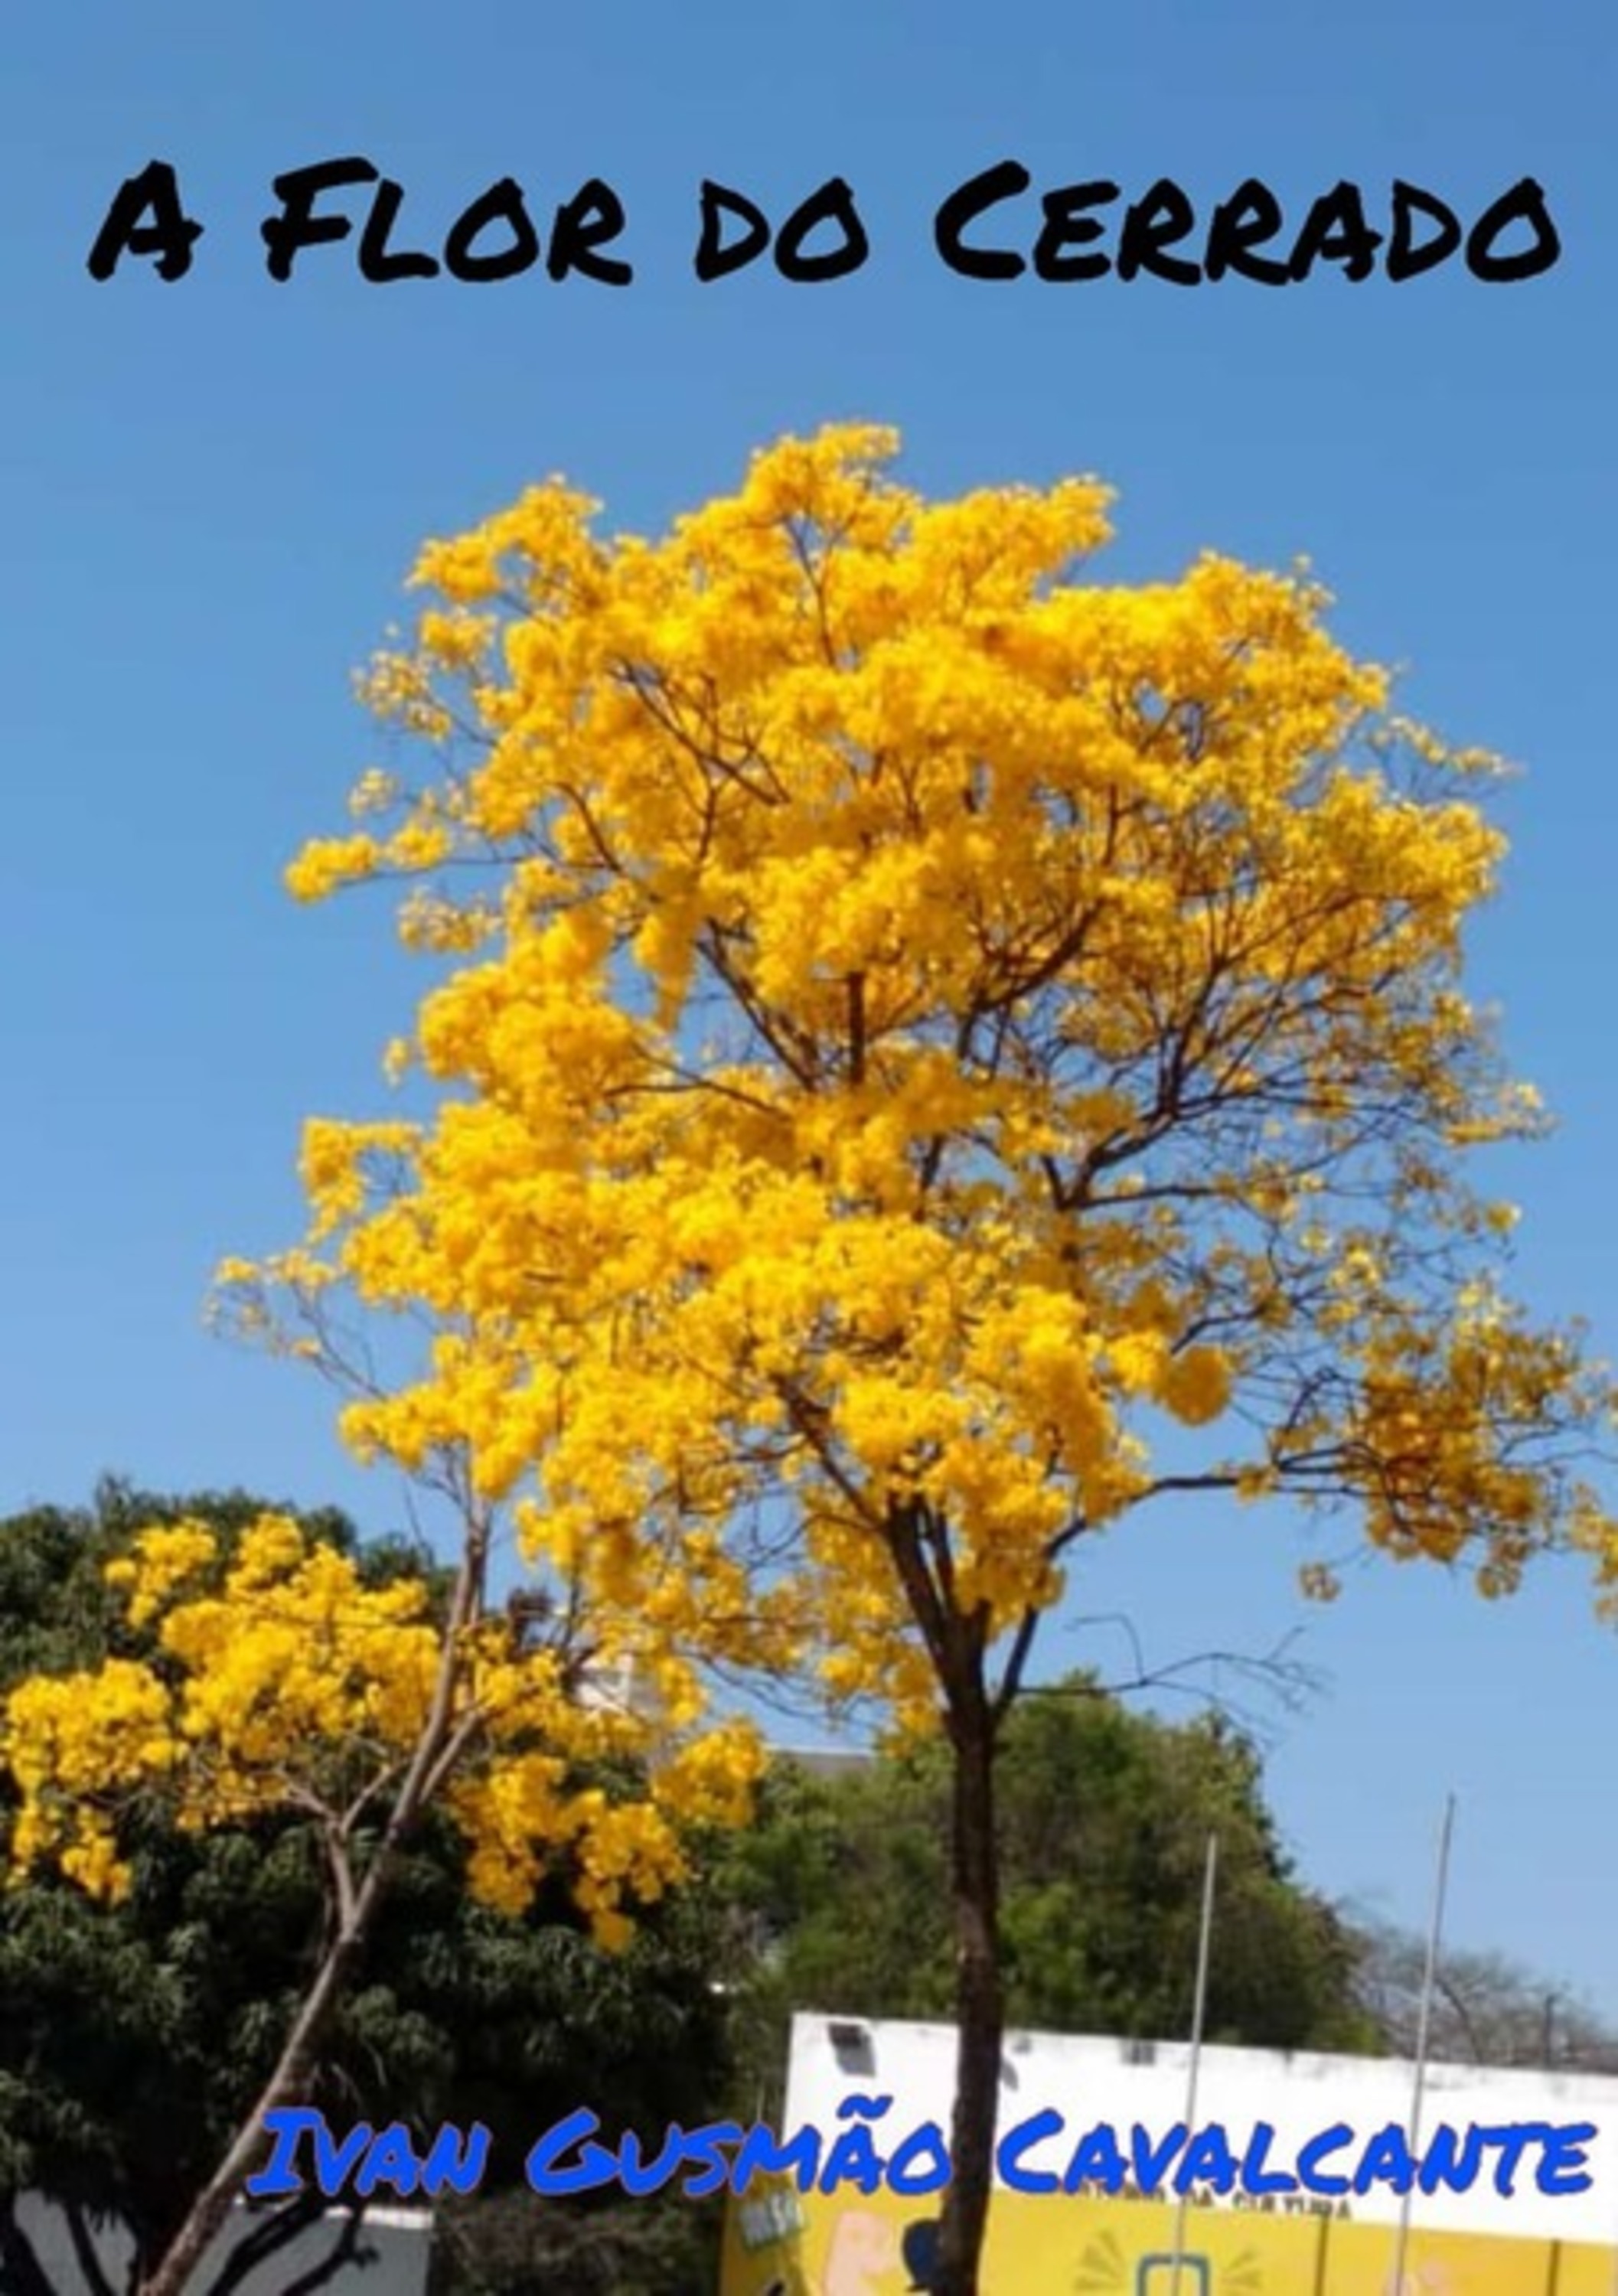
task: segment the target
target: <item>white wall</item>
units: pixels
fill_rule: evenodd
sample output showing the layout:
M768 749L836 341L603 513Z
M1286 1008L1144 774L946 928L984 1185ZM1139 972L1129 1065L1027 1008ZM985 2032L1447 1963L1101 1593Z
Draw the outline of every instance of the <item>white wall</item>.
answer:
M1618 2079L1429 2064L1417 2151L1439 2123L1498 2125L1523 2120L1597 2123L1584 2161L1593 2183L1584 2194L1541 2195L1533 2185L1537 2152L1525 2154L1510 2199L1495 2193L1493 2152L1469 2193L1414 2194L1413 2221L1435 2227L1605 2243L1618 2240ZM1190 2052L1187 2043L1133 2044L1114 2039L1021 2034L1009 2036L1002 2069L999 2133L1050 2107L1064 2114L1064 2135L1026 2153L1023 2166L1064 2171L1082 2131L1104 2120L1116 2127L1126 2155L1131 2123L1161 2138L1185 2119ZM1352 2124L1360 2140L1390 2122L1409 2128L1413 2069L1404 2062L1207 2047L1201 2053L1195 2125L1222 2122L1238 2160L1256 2121L1275 2127L1269 2167L1289 2170L1297 2146L1336 2121ZM892 2107L873 2130L884 2158L904 2134L931 2119L948 2130L954 2086L955 2033L950 2027L804 2014L793 2019L784 2128L814 2124L830 2144L839 2101L852 2094L892 2096ZM1388 2185L1347 2199L1351 2219L1395 2223L1401 2202ZM847 2022L870 2036L866 2067L840 2063L829 2028ZM1346 2147L1322 2164L1331 2172L1353 2174L1357 2147ZM1150 2048L1151 2063L1130 2062L1131 2052Z

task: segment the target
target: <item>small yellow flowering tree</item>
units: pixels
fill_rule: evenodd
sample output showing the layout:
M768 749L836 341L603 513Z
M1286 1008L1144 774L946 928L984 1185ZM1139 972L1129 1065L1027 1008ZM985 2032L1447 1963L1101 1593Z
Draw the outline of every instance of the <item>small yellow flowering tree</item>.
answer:
M1084 565L1108 536L1107 492L1088 479L928 503L892 477L893 435L850 426L761 452L742 486L652 539L596 536L592 503L554 481L419 562L427 602L410 640L376 661L365 689L398 752L358 783L353 833L308 847L291 880L306 898L368 878L405 880L404 935L439 962L397 1068L419 1070L429 1111L415 1121L313 1124L305 1148L314 1231L301 1251L254 1271L249 1311L297 1325L338 1292L431 1339L414 1369L352 1396L344 1425L358 1451L410 1469L454 1455L481 1502L508 1505L529 1556L667 1670L682 1650L781 1665L817 1634L829 1689L883 1699L900 1730L942 1726L951 1751L960 2056L938 2290L971 2296L988 2216L1000 2038L993 1773L1000 1728L1082 1542L1177 1491L1352 1503L1384 1550L1472 1563L1486 1593L1505 1591L1543 1542L1607 1533L1598 1502L1565 1461L1611 1415L1612 1394L1570 1335L1534 1329L1497 1287L1509 1214L1463 1184L1465 1151L1540 1128L1459 986L1462 923L1492 889L1502 845L1475 801L1491 767L1391 714L1386 680L1333 642L1314 586L1205 555L1174 582L1110 587Z
M123 1824L134 1797L158 1794L181 1829L214 1829L292 1815L313 1824L325 1857L329 1917L324 1942L265 2091L142 2291L183 2291L261 2145L264 2113L304 2096L341 1994L355 1976L405 1842L430 1806L446 1814L464 1839L472 1894L503 1911L524 1912L548 1871L565 1874L600 1945L615 1949L629 1936L629 1911L685 1877L680 1829L694 1820L735 1822L759 1757L750 1734L726 1727L658 1735L620 1705L579 1696L578 1651L562 1633L535 1642L504 1617L480 1618L476 1595L483 1537L477 1517L445 1616L443 1592L418 1575L371 1583L355 1558L267 1513L230 1544L201 1521L150 1528L106 1574L125 1599L127 1626L150 1655L111 1658L93 1670L26 1679L5 1702L3 1748L18 1798L11 1845L17 1874L49 1860L93 1895L115 1902L130 1886ZM645 1789L605 1788L640 1770Z

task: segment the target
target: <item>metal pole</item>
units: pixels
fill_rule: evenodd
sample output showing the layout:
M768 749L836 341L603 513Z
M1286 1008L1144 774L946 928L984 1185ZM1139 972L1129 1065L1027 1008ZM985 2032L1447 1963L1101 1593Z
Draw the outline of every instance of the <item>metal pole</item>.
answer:
M1432 2008L1446 1892L1456 1800L1452 1792L1447 1799L1439 1842L1434 1892L1419 2012L1408 2146L1412 2161L1417 2157L1421 2113L1424 2098ZM1404 2276L1414 2186L1402 2195L1394 2251L1392 2296L1404 2296Z
M1208 1839L1196 1965L1186 2112L1188 2138L1195 2136L1198 2078L1203 2027L1218 1850L1218 1835L1211 1833ZM1182 2191L1178 2201L1175 2226L1171 2296L1180 2296L1186 2218L1189 2194Z

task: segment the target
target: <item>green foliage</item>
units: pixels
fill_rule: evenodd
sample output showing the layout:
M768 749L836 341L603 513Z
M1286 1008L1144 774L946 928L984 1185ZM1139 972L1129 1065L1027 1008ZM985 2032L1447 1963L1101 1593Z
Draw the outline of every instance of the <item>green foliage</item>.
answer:
M1219 1833L1220 1859L1206 2029L1208 2039L1279 2048L1369 2049L1376 2034L1354 1997L1355 1943L1331 1908L1299 1883L1263 1800L1260 1764L1252 1745L1214 1717L1179 1727L1126 1710L1080 1677L1021 1702L1010 1719L997 1780L1008 2022L1033 2030L1175 2038L1188 2030L1207 1834ZM756 1970L737 2000L752 2064L762 2073L794 2007L875 2017L949 2018L953 2002L947 1753L932 1746L828 1779L784 1765L770 1778L761 1824L725 1853L739 1940Z
M177 1835L151 1808L135 1816L135 1884L127 1902L109 1907L44 1874L0 1898L0 2194L33 2188L127 2221L144 2255L159 2255L267 2078L322 1939L327 1912L322 1862L309 1828L282 1820L201 1836ZM715 1945L702 1899L694 1892L653 1908L630 1951L613 1959L595 1949L560 1887L516 1921L471 1903L448 1830L430 1821L416 1839L307 2099L338 2124L404 2119L423 2139L445 2120L485 2122L494 2137L490 2188L515 2181L537 2132L584 2102L610 2124L655 2136L670 2119L703 2119L727 2066L723 2006L710 1987ZM262 1503L238 1493L159 1499L107 1482L88 1511L39 1508L0 1524L0 1690L27 1671L94 1664L120 1632L102 1582L103 1566L146 1523L195 1515L227 1531L252 1521ZM358 1549L352 1525L333 1509L300 1519L382 1575L422 1562L402 1541Z
M669 2193L640 2199L607 2199L592 2207L513 2192L468 2204L450 2203L442 2213L434 2249L428 2296L711 2296L717 2282L721 2206L714 2202L696 2202Z

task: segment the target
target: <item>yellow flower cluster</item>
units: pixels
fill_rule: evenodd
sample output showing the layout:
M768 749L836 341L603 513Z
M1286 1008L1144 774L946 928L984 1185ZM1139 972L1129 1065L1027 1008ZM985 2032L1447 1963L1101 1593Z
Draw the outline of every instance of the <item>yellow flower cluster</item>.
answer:
M263 1814L335 1810L396 1778L426 1724L445 1649L427 1585L412 1575L369 1585L356 1559L306 1535L293 1520L267 1513L227 1547L209 1527L195 1521L147 1529L106 1574L124 1599L128 1624L152 1635L150 1658L110 1660L94 1671L23 1681L4 1703L2 1751L20 1798L10 1849L14 1874L50 1860L92 1894L116 1900L131 1880L119 1848L119 1814L133 1792L161 1789L179 1825L200 1830ZM604 1943L623 1940L629 1905L653 1898L683 1875L682 1828L741 1815L761 1759L754 1734L733 1723L694 1733L661 1716L658 1727L572 1694L555 1653L519 1649L504 1622L486 1622L470 1635L456 1677L451 1724L480 1723L445 1801L466 1839L470 1886L489 1903L520 1913L549 1870L565 1872ZM628 1759L645 1767L645 1791L615 1798L587 1782L591 1771Z
M792 1664L817 1646L834 1692L883 1692L910 1721L924 1710L939 1605L992 1637L1059 1596L1067 1542L1154 1496L1163 1417L1206 1434L1208 1478L1253 1497L1284 1486L1362 1498L1385 1545L1445 1556L1474 1544L1499 1573L1565 1513L1569 1487L1529 1455L1528 1434L1605 1417L1611 1395L1569 1349L1453 1312L1439 1247L1485 1257L1506 1226L1461 1185L1458 1152L1540 1128L1458 984L1461 927L1494 884L1502 843L1473 801L1483 759L1388 714L1389 679L1334 641L1318 586L1204 554L1174 581L1109 586L1087 564L1108 536L1108 491L1089 479L928 503L894 478L895 436L856 424L762 451L740 486L651 540L598 536L593 503L554 481L420 561L429 603L411 640L374 665L367 698L436 761L416 795L364 779L367 835L311 844L293 871L298 893L401 873L407 937L454 956L394 1060L443 1089L419 1128L315 1127L305 1165L324 1280L438 1334L412 1372L353 1404L345 1432L365 1457L462 1460L482 1498L519 1506L527 1549L679 1689L697 1660ZM487 1841L509 1845L560 1789L541 1766L485 1790Z

